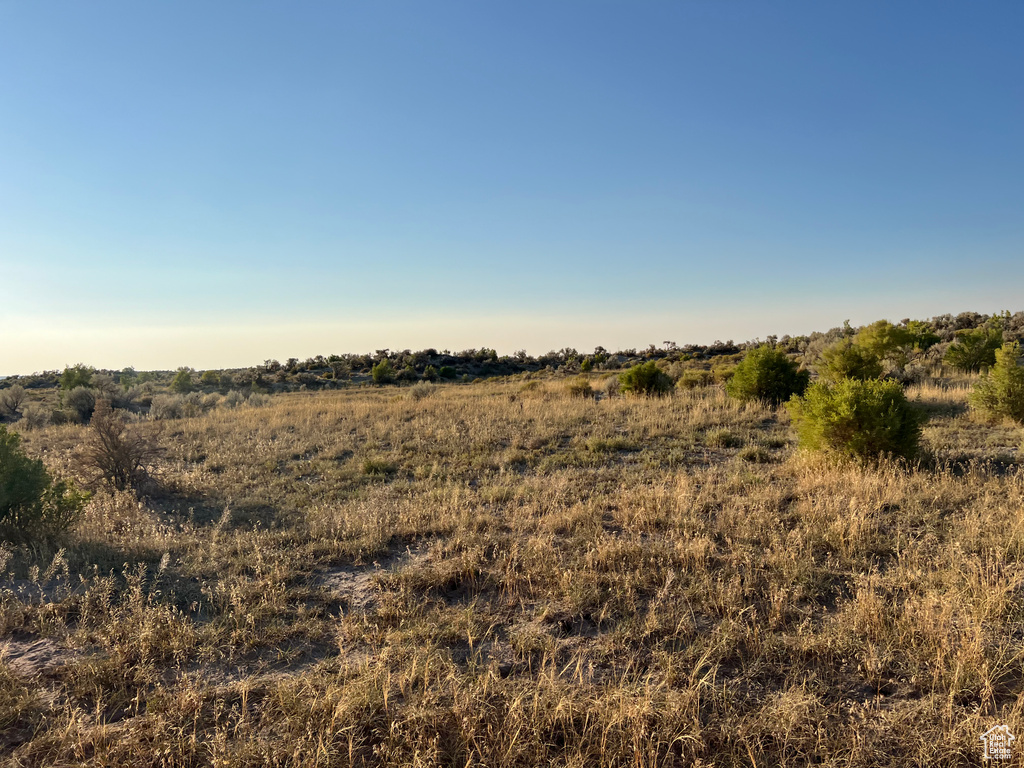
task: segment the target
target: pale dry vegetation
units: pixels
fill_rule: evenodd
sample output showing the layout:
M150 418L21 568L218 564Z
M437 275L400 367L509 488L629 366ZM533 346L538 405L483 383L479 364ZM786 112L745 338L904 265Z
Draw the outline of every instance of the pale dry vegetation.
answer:
M729 400L719 386L698 386L661 398L575 397L562 381L435 386L415 397L377 389L280 395L261 409L218 409L166 423L156 475L161 489L141 501L129 492L97 493L61 552L0 552L6 578L0 602L0 747L4 765L428 766L955 765L978 763L980 734L997 721L1024 732L1020 697L1024 675L1024 476L1019 472L1020 428L974 421L965 406L966 388L926 383L909 390L930 412L920 466L831 464L796 452L786 412ZM27 432L24 446L58 472L71 473L86 427L65 424Z

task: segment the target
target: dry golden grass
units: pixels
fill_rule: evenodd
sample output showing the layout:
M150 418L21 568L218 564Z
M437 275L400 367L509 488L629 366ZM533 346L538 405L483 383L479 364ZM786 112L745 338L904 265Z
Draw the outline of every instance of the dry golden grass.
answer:
M729 402L718 387L702 387L654 400L573 398L561 381L443 386L413 397L393 388L278 396L265 409L224 410L167 424L160 493L140 503L129 495L97 496L55 563L53 552L15 553L4 568L15 575L0 600L0 634L16 649L44 637L70 652L29 676L0 661L0 754L5 765L425 766L958 765L978 762L981 733L996 722L1024 731L1020 696L1024 679L1024 477L1017 469L1020 429L975 423L963 407L967 389L924 383L911 391L932 413L921 467L829 465L795 451L785 414ZM57 469L71 472L81 427L53 427L26 435L26 447Z

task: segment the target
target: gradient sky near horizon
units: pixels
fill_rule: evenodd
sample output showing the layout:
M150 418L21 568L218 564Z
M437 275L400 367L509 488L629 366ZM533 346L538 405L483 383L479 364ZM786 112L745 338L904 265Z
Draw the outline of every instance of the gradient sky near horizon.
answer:
M500 352L633 347L806 333L842 324L1024 306L1024 4L917 2L447 2L59 2L0 2L0 374L29 373L82 361L103 368L230 368L290 357L380 349L496 347Z

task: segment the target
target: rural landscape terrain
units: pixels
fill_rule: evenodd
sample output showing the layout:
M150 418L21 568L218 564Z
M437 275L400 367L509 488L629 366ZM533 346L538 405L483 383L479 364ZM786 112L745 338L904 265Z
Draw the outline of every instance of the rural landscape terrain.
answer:
M802 337L695 347L666 342L640 350L501 355L490 349L329 355L231 370L110 371L79 364L0 382L0 766L790 766L977 765L983 732L998 723L1024 735L1024 412L1024 311L840 327Z

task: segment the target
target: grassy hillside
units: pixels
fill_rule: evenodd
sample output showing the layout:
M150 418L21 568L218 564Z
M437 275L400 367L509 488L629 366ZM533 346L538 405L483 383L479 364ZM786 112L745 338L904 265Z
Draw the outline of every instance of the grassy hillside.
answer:
M927 381L907 391L931 414L920 466L837 466L803 454L794 447L786 413L728 400L719 384L702 382L661 399L574 398L560 379L279 394L260 408L223 409L163 423L163 456L147 496L97 493L61 551L0 550L0 692L0 763L13 766L118 765L486 766L842 765L977 764L982 731L999 722L1023 732L1024 504L1020 427L975 422L965 408L969 379ZM55 470L74 476L85 426L66 424L25 432L25 448Z

